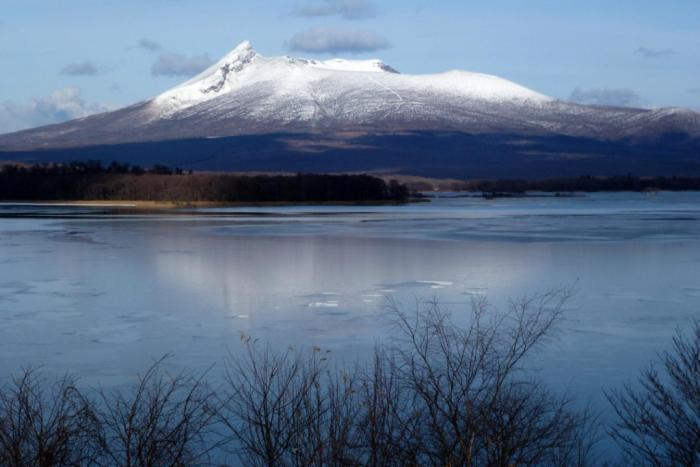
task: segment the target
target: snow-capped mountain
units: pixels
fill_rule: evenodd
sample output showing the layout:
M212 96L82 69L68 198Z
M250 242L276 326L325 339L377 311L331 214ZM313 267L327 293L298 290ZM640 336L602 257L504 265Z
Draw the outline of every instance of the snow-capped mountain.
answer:
M409 118L429 118L431 114L440 115L440 109L430 104L429 98L444 104L446 100L461 101L479 101L533 105L550 102L550 98L495 76L456 71L433 75L403 75L379 60L355 61L338 59L321 61L282 57L266 58L257 53L248 42L244 42L220 61L191 80L155 98L148 106L155 118L194 114L204 112L221 114L246 112L249 118L266 122L272 121L317 123L335 119L345 123L356 124L379 121L398 116ZM247 108L241 108L243 102L248 103Z
M287 134L275 151L323 152L327 148L360 150L377 143L358 142L358 138L371 136L386 138L414 132L439 132L466 135L502 135L547 138L576 138L618 144L638 144L658 141L671 135L694 141L700 139L700 113L674 108L656 110L583 106L554 99L499 77L462 71L425 75L405 75L379 60L312 60L288 57L266 57L258 53L249 42L244 42L215 64L192 79L150 100L126 108L56 125L0 136L0 151L9 152L64 148L80 148L137 143ZM200 150L191 149L191 161L202 161L209 157ZM254 150L249 148L247 161L254 162Z

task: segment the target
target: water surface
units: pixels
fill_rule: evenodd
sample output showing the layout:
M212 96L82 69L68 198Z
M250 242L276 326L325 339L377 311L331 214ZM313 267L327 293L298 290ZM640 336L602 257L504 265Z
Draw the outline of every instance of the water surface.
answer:
M167 352L176 365L197 370L221 363L228 352L238 352L239 333L248 333L279 346L316 345L333 350L342 360L360 358L387 335L386 314L387 296L411 308L416 300L436 298L459 318L467 315L471 299L486 295L495 308L506 307L509 299L568 286L576 290L557 332L531 363L556 388L570 388L583 399L601 400L601 390L633 377L660 350L668 347L674 330L700 318L700 193L624 193L555 198L551 197L489 200L449 197L426 203L397 206L302 206L199 209L157 213L125 213L96 208L0 205L0 380L30 365L43 367L49 374L76 373L91 384L118 385Z

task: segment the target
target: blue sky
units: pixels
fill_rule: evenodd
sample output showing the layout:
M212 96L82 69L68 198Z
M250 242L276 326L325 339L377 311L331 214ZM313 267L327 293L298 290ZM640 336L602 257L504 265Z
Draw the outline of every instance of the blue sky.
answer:
M495 74L554 97L595 104L613 104L651 107L680 106L700 109L700 1L694 0L579 1L521 0L460 1L388 0L260 0L253 2L230 0L1 0L0 11L0 133L50 123L136 102L157 94L178 83L248 38L260 54L319 57L380 58L403 73L427 73L458 69Z

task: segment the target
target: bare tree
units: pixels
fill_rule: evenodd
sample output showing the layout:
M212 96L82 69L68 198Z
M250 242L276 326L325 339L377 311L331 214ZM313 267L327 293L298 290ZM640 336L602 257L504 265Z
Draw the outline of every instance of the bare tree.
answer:
M331 370L324 368L318 379L306 391L299 394L302 402L300 411L291 427L291 456L284 464L297 466L362 465L357 458L356 443L354 439L358 406L356 387L356 371L340 369ZM325 364L324 352L315 347L312 354L321 355L319 359ZM307 361L316 359L312 356ZM314 368L309 364L307 368Z
M485 299L473 302L469 324L463 328L455 324L436 302L426 303L422 310L409 314L392 305L402 337L394 348L398 364L398 377L411 395L411 411L421 422L416 424L417 460L420 464L440 465L467 465L558 464L557 459L585 457L572 454L586 449L581 443L585 436L581 431L590 417L585 411L576 410L568 397L557 397L521 372L523 359L549 334L560 316L570 293L564 291L538 295L512 303L506 314L491 313Z
M210 454L219 446L214 424L217 408L214 404L214 395L202 378L181 373L172 375L162 369L165 357L152 365L129 391L101 392L103 431L101 435L105 465L136 466L188 466L207 465Z
M356 370L328 370L328 352L316 347L306 352L289 349L285 351L274 351L268 346L260 347L247 335L242 337L245 351L243 357L234 357L230 360L226 378L228 393L222 403L222 422L229 430L238 453L246 465L287 466L361 465L356 459L354 435L357 406Z
M243 358L233 358L228 371L228 393L223 403L222 417L246 465L359 465L382 466L407 465L587 465L592 463L591 447L595 441L594 418L584 409L577 409L568 397L553 394L522 370L522 360L545 338L559 318L569 294L560 291L512 303L507 314L491 313L485 301L474 302L468 326L460 327L433 301L410 315L391 303L400 337L396 342L376 349L371 363L351 369L329 370L324 352L272 351L269 346L260 349L250 337L244 335L245 353Z
M98 441L99 423L92 403L75 387L74 380L67 376L50 385L36 376L34 371L28 370L0 391L0 465L17 467L32 466L68 466L89 465L95 463L99 456L100 448Z
M622 390L606 392L619 420L609 432L622 450L627 460L639 465L657 465L700 466L700 322L696 321L688 336L679 330L673 340L673 348L659 355L661 370L654 363L640 375L636 387L627 383Z
M301 454L296 451L299 438L304 436L297 431L317 429L314 421L324 409L325 401L310 402L314 394L319 395L321 374L326 365L317 352L313 352L306 358L299 352L289 349L283 352L275 352L267 345L261 350L249 336L241 336L245 350L244 357L235 357L230 360L226 377L228 392L222 402L221 421L229 429L238 452L247 465L263 465L267 466L290 465ZM305 450L318 448L317 443L311 443Z
M415 409L414 399L415 395L400 377L395 357L390 349L376 346L371 363L358 369L359 392L356 405L358 413L355 436L358 453L357 457L363 465L378 467L417 465L420 448L417 435L422 424L421 413Z
M457 324L434 302L423 303L409 314L393 303L389 307L398 331L396 339L376 348L372 360L363 365L331 367L328 362L330 353L319 348L278 351L242 335L244 353L229 360L223 387L215 392L201 378L181 373L173 375L164 370L164 358L154 363L129 390L100 391L97 405L79 393L70 377L48 386L29 372L0 392L0 465L65 465L186 466L207 465L220 447L237 453L243 464L267 466L325 466L474 465L497 466L522 465L587 465L593 462L591 447L596 442L596 419L585 409L577 409L569 397L548 390L525 369L524 361L553 329L569 294L560 291L513 302L505 314L494 313L484 299L475 301L464 327ZM682 454L654 459L688 466L697 460L692 443L698 440L698 363L700 331L696 331L696 341L676 338L676 355L665 355L666 371L676 383L676 393L665 387L654 372L647 388L656 392L646 400L631 391L620 395L617 408L628 428L634 422L647 421L648 413L637 408L667 410L657 426L665 428L675 421L671 447ZM650 443L630 444L636 438L621 429L613 433L629 445L630 452Z

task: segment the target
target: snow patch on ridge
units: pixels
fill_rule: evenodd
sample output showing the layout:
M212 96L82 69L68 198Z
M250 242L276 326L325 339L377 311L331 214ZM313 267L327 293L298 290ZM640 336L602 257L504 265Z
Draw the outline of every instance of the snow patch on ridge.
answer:
M386 72L399 74L397 71L380 60L376 59L368 60L349 60L337 58L323 61L310 60L306 62L312 67L322 69L340 71L365 72Z

